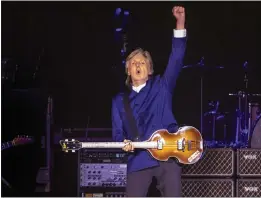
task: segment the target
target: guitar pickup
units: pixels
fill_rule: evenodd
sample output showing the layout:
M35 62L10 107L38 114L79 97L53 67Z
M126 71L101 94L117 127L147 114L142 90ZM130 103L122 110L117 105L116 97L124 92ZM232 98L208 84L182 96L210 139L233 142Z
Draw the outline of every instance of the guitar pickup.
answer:
M190 151L192 146L191 145L191 140L189 140L187 141L188 145L188 151Z
M177 142L177 149L183 151L184 151L185 146L184 142L185 144L185 140L183 137L181 140L180 138Z
M162 150L163 148L163 142L160 138L157 142L157 148L158 150Z

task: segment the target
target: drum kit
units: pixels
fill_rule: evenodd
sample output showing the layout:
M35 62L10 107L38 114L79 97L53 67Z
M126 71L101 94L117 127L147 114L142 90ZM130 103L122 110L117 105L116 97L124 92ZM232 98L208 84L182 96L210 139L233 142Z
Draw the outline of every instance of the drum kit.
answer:
M244 86L241 90L236 93L228 93L228 97L233 97L237 99L237 103L236 108L233 112L220 112L219 109L220 105L220 101L211 101L207 104L209 108L207 112L203 112L203 83L204 75L201 76L201 116L201 132L203 136L210 137L205 139L205 146L212 148L222 147L245 148L250 147L261 148L261 107L260 102L258 102L261 98L261 93L250 93L248 85L249 80L248 77L248 71L247 62L245 62L243 66L244 70ZM191 65L187 65L183 67L184 69L189 68L201 68L207 71L207 68L204 63L204 56L198 64ZM214 69L222 69L225 67L219 66L218 67L214 67ZM206 120L211 127L206 128ZM228 136L229 132L233 134L229 140ZM222 139L217 140L217 132L219 137L222 136ZM234 123L227 117L233 117ZM228 130L228 125L233 126ZM222 123L222 127L216 127ZM228 131L232 130L232 132Z

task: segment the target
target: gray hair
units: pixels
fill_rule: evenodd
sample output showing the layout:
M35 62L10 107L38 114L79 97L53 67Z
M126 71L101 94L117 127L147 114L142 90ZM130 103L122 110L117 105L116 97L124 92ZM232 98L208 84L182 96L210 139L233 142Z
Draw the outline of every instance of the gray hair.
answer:
M135 55L139 54L143 55L146 59L148 64L149 64L149 68L152 75L154 71L153 68L153 62L151 56L149 52L144 50L140 48L139 48L130 53L126 59L125 69L126 75L127 73L127 78L125 82L126 86L130 86L132 82L131 83L131 78L128 74L128 68L129 62Z

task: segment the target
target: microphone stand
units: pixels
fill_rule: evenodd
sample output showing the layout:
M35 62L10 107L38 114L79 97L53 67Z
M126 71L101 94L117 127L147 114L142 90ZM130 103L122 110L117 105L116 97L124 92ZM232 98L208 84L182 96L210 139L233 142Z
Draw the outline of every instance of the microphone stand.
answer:
M200 113L201 111L200 115L201 113L200 118L200 128L202 135L204 134L203 131L203 74L201 74L200 79ZM204 67L204 58L203 56L198 64L202 67Z
M200 95L201 99L200 98L201 102L200 106L201 104L201 111L200 109L201 113L200 121L201 125L200 123L201 127L201 132L203 136L203 75L201 75L200 84L201 84L200 87L200 93L201 97Z
M244 137L248 137L251 129L250 127L251 127L249 123L250 122L250 118L251 112L249 115L248 108L248 94L249 96L248 87L248 81L247 64L249 63L245 62L243 67L245 68L244 82L245 84L245 93L244 110L244 122L243 131L242 131L244 135ZM248 138L243 139L246 141L246 146L247 144Z
M202 136L203 134L203 75L201 72L200 79L200 129ZM199 62L200 63L198 63L195 65L191 65L183 66L183 68L191 68L195 67L204 68L204 57L202 57Z
M248 122L249 122L249 118L248 99L248 84L247 65L249 63L245 62L243 66L245 70L244 81L245 86L243 91L239 91L237 95L238 97L238 104L237 117L237 121L236 136L235 141L236 145L241 146L244 144L244 141L248 141L247 138L244 137L249 136L250 130ZM242 109L242 105L244 106Z

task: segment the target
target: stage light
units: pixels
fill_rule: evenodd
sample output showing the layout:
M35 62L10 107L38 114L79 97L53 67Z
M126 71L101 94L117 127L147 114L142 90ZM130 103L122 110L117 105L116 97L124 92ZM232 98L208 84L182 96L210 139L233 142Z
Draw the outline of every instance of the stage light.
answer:
M116 28L116 32L118 32L122 31L122 28Z
M122 10L120 9L122 8L117 8L115 12L115 15L118 16L119 16Z

